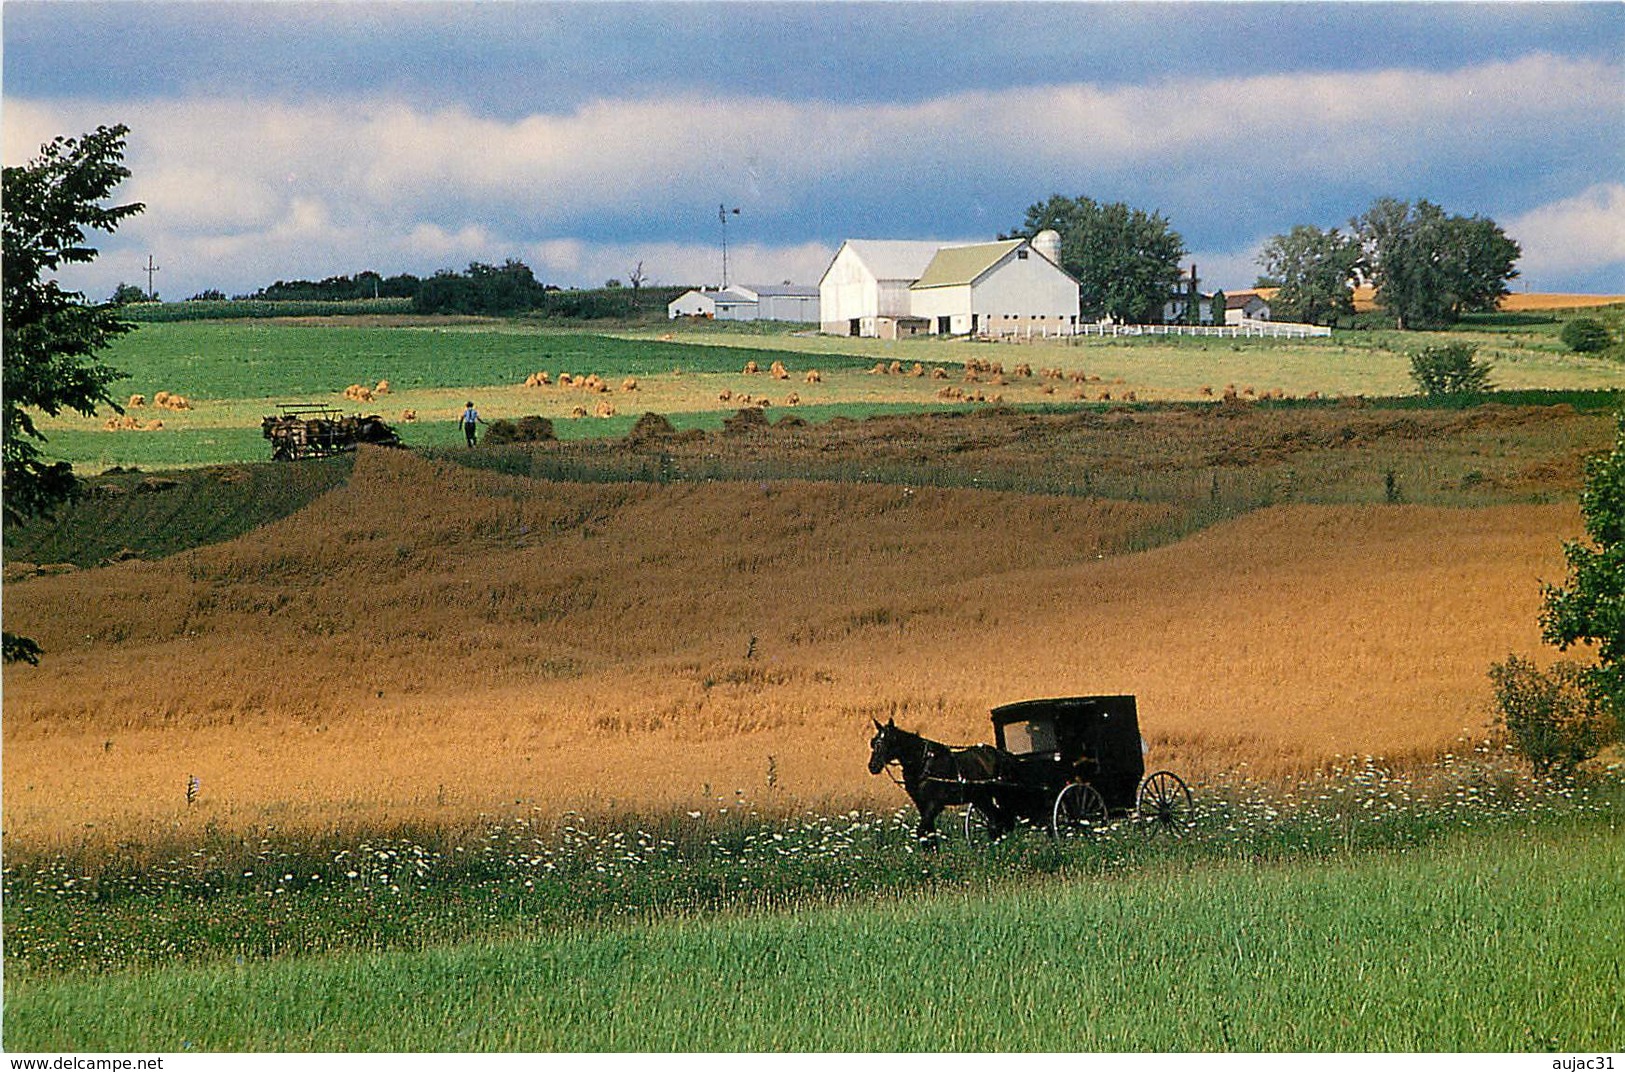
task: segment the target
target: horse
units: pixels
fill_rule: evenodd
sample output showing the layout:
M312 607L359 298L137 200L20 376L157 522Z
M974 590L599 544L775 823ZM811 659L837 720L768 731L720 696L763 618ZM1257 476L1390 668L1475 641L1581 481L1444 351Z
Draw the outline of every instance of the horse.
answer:
M878 774L893 762L901 765L903 787L920 814L917 837L924 842L936 834L935 821L945 806L953 805L975 805L989 820L994 836L1001 836L1013 826L1013 820L995 792L1004 764L1000 750L988 745L953 747L898 728L890 718L885 725L872 718L876 731L871 741L870 773Z

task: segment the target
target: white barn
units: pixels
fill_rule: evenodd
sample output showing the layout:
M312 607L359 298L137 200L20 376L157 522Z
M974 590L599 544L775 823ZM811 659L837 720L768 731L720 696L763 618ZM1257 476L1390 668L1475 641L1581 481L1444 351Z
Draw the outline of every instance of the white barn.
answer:
M1079 313L1079 284L1051 258L1058 257L1058 248L1049 256L1027 239L1012 240L939 250L922 276L910 286L914 314L927 320L933 333L971 335L1070 335L1076 332Z
M895 338L916 334L1008 335L1017 334L1063 335L1075 333L1079 314L1078 282L1058 266L1059 236L1045 231L1035 241L1016 239L980 244L855 240L844 242L820 282L821 331L832 334Z
M896 338L898 320L913 319L910 286L923 275L932 258L943 248L942 243L913 241L848 240L840 247L819 283L821 331L827 334Z

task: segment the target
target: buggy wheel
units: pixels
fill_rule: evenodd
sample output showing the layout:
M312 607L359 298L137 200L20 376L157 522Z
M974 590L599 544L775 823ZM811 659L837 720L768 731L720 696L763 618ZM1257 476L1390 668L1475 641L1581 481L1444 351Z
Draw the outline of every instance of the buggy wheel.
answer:
M973 803L964 805L963 814L963 826L966 840L975 845L988 845L998 840L998 834L990 817Z
M1191 793L1181 778L1169 771L1163 770L1146 777L1139 789L1137 804L1138 817L1151 833L1166 831L1177 838L1191 826L1194 815L1194 805Z
M1073 782L1063 787L1056 797L1051 816L1051 833L1057 837L1075 836L1087 830L1103 828L1108 822L1108 813L1103 797L1092 785L1081 782Z

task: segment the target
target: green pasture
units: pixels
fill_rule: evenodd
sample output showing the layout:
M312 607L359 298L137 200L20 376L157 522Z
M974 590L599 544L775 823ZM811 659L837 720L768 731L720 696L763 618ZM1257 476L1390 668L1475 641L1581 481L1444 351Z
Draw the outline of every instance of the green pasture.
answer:
M611 1051L1616 1051L1625 1045L1619 938L1625 925L1617 878L1625 871L1625 844L1616 828L1588 827L1461 838L1404 853L1292 862L1163 863L1126 872L821 908L588 925L401 951L351 951L245 963L241 958L88 977L6 976L5 1044L14 1051Z
M736 375L745 361L802 363L815 354L829 384L860 374L879 361L958 365L972 359L1064 369L1193 400L1223 393L1226 387L1296 396L1397 398L1415 394L1409 374L1409 351L1445 337L1421 333L1343 332L1330 339L1294 340L1153 337L1004 345L928 338L898 342L820 336L802 331L736 330L734 325L671 324L669 329L614 337L526 322L411 319L389 326L355 318L335 317L300 320L146 322L105 351L105 362L129 375L114 386L115 398L169 391L191 398L197 408L177 415L149 406L131 412L143 420L164 419L162 431L106 431L108 413L41 420L47 454L93 472L116 465L163 468L260 460L268 456L258 423L279 402L326 402L350 412L359 406L342 398L345 387L388 380L394 393L365 407L391 418L404 408L417 409L422 422L397 427L413 447L450 446L459 440L454 418L465 400L474 400L488 419L519 416L511 389L533 371L653 379L683 374ZM1478 342L1498 390L1576 391L1625 389L1625 364L1615 358L1568 354L1555 341L1554 326L1472 325L1448 336ZM801 408L802 419L865 415L889 404L929 407L898 381L863 378L865 401ZM560 438L620 436L635 418L556 422ZM678 427L716 427L726 407L695 391L695 412L667 414ZM889 384L897 386L895 403L879 397Z
M536 369L613 377L657 375L679 369L692 372L735 371L752 356L768 365L780 354L766 348L742 355L737 348L647 340L635 343L582 332L531 327L517 321L418 323L401 326L358 326L342 318L296 323L263 321L146 323L108 347L103 360L130 376L118 384L117 397L140 392L150 398L159 390L175 391L195 400L311 401L338 398L349 384L373 385L386 378L397 392L517 384Z

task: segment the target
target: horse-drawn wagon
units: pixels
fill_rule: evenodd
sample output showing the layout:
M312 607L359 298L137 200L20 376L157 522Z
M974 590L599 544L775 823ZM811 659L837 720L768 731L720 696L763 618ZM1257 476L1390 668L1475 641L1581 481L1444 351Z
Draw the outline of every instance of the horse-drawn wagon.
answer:
M398 447L403 445L395 431L377 415L342 415L338 409L320 403L302 404L278 404L279 413L262 419L262 434L272 444L272 460L293 460L330 455L353 450L361 443Z
M1180 835L1189 825L1194 809L1190 790L1179 776L1166 769L1147 775L1134 695L1069 697L1023 701L994 708L991 713L997 744L953 747L875 720L876 733L871 743L870 771L875 774L895 762L902 768L901 784L920 811L920 836L934 833L936 817L948 806L963 806L966 836L1003 836L1021 819L1061 836L1109 823L1114 817L1130 817L1152 830Z

